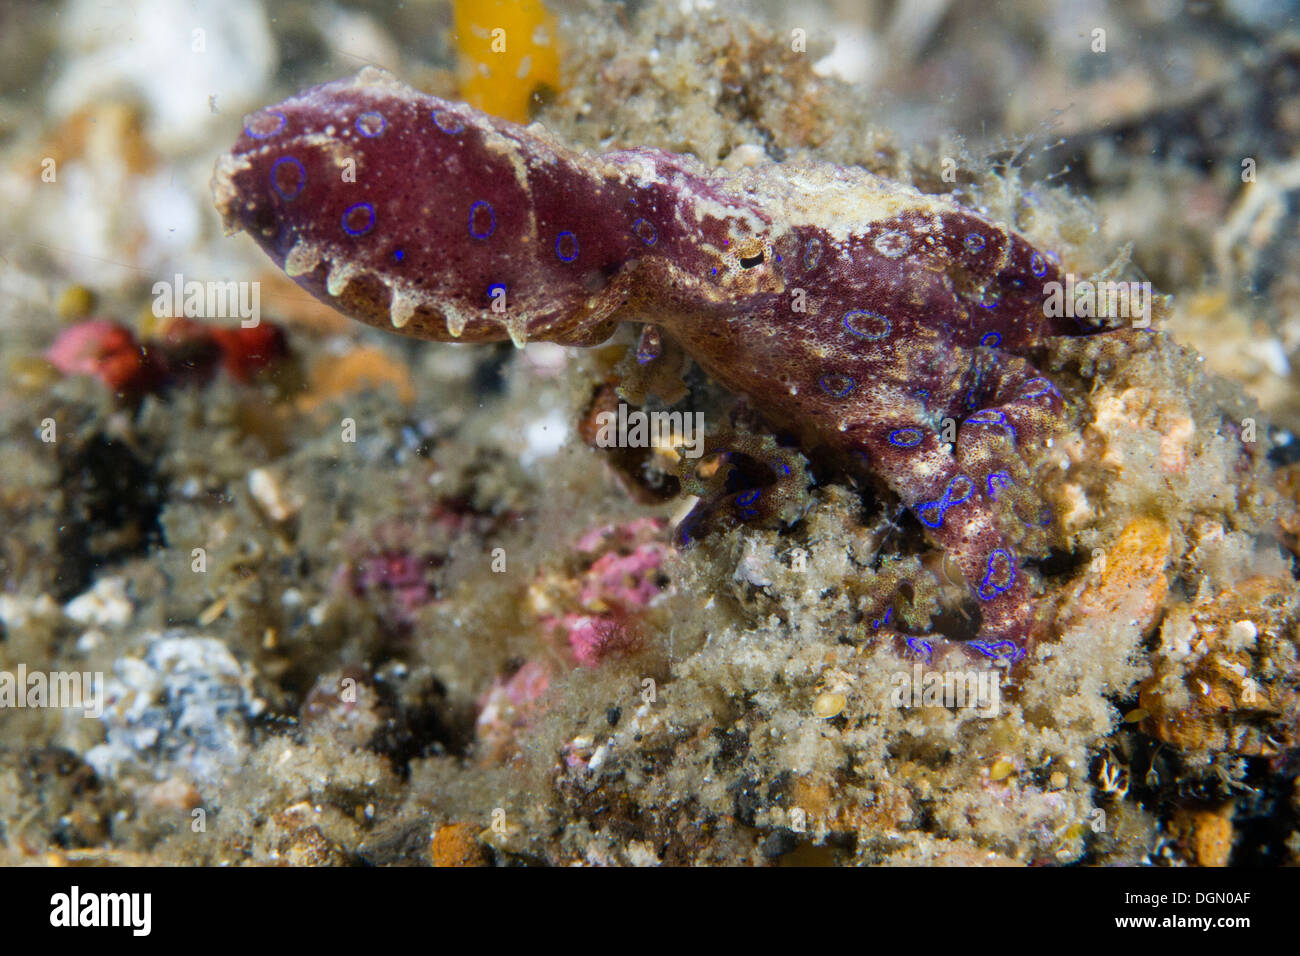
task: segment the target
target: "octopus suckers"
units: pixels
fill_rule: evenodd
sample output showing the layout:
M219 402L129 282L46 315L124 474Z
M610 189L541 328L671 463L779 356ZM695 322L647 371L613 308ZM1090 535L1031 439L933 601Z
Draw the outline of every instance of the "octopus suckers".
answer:
M527 320L523 317L519 315L512 315L505 321L505 328L512 342L516 348L522 349L526 343L527 339Z
M297 241L285 259L284 268L285 273L292 278L306 274L312 271L319 265L321 258L317 249L312 245L303 241Z
M444 308L445 319L448 331L451 336L458 339L462 334L466 326L467 318L464 313L447 304Z
M394 329L402 329L407 325L417 309L418 302L414 296L407 292L398 288L393 289L390 304L390 319Z
M334 262L330 268L326 281L326 292L333 297L338 297L343 293L354 276L356 268L346 263Z

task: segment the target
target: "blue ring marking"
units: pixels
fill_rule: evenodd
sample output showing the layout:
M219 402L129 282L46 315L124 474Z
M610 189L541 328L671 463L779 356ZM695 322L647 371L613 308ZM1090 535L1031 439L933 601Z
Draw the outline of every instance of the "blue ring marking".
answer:
M882 626L888 623L892 615L892 605L887 607L885 613L880 619L874 620L871 623L873 628L877 629Z
M287 124L287 118L284 113L276 110L263 110L253 116L250 123L245 123L244 132L253 139L265 139L276 135L282 131ZM275 117L280 121L275 129L262 133L257 132L250 127L257 122L259 118L265 116Z
M698 525L700 520L698 517L692 517L689 515L679 524L675 533L675 538L679 545L688 548L692 544L691 537L692 533Z
M921 429L913 428L901 428L890 432L887 440L896 447L903 448L912 448L921 444L924 439L924 433Z
M1016 581L1015 563L1010 551L1003 549L997 549L990 553L987 563L987 572L980 584L977 591L979 597L984 600L989 600L1007 591ZM993 579L997 573L996 560L1000 555L1006 563L1006 582L1000 585Z
M806 244L803 255L803 265L805 269L810 271L816 268L820 261L822 250L822 244L819 239L814 238L809 240Z
M790 476L790 466L785 463L786 462L781 462L781 474L785 475L788 479Z
M368 138L379 138L386 129L386 120L382 114L377 111L368 111L359 115L354 123L354 127L361 136ZM373 119L377 119L380 127L374 132L367 131L374 127Z
M561 261L567 263L573 262L578 257L580 248L578 240L575 234L569 230L558 233L555 244L555 250L557 258ZM567 256L561 251L561 245L566 237L572 241L572 254Z
M1042 278L1048 271L1048 263L1044 256L1038 252L1034 252L1031 257L1030 264L1031 273L1036 277Z
M878 313L866 310L851 310L843 316L843 323L846 330L855 336L870 341L877 341L889 336L892 331L892 324L888 319ZM879 331L871 331L864 327L864 320L883 323L883 329Z
M1050 394L1060 397L1060 392L1050 380L1039 377L1031 380L1025 383L1027 388L1031 386L1038 385L1039 387L1037 391L1023 393L1019 398L1026 399L1032 399L1042 397Z
M924 525L932 529L937 529L941 527L947 511L969 500L974 490L973 482L964 475L959 474L950 481L946 487L940 500L921 503L914 509L917 517ZM952 497L959 482L965 482L959 497ZM937 511L936 517L932 520L926 515L931 511Z
M819 387L827 394L835 398L842 398L850 394L855 389L855 383L853 377L834 374L820 377L818 381ZM837 388L834 386L842 386Z
M996 290L986 286L980 293L978 304L983 308L991 310L997 307L1001 302L1002 296L1000 292Z
M403 261L404 257L404 251L401 249L396 249L393 253L394 259L399 262Z
M919 653L923 653L923 657L928 660L933 654L933 648L930 642L914 637L908 637L906 641L907 647L912 650Z
M643 365L653 361L659 357L660 353L657 342L645 341L638 349L636 353L636 357L638 364Z
M1002 471L996 471L989 474L987 478L987 492L990 498L997 502L997 490L1015 484L1008 472Z
M991 348L999 346L1001 342L1001 337L1000 333L994 332L989 332L981 337L978 345Z
M300 161L293 157L281 157L274 162L271 168L269 176L272 188L279 197L287 201L291 201L297 198L305 186L306 178L305 169ZM289 164L298 170L299 176L297 187L290 193L281 188L279 181L279 169L285 164Z
M964 424L984 425L997 426L1003 428L1004 432L1014 443L1016 439L1015 428L1008 420L1004 412L993 409L984 409L966 419Z
M437 128L443 132L452 135L460 133L464 128L463 122L453 113L447 110L436 110L431 113L432 121Z
M1024 657L1026 653L1025 649L1015 642L1010 640L1004 640L993 642L979 641L967 641L966 644L990 658L1009 661L1013 663Z
M900 230L891 230L884 231L877 235L872 244L875 251L885 258L892 260L899 259L909 252L913 244L911 236Z
M375 213L373 205L367 202L361 202L348 207L343 214L341 222L343 230L349 235L355 237L367 234L373 227L375 223ZM349 221L358 209L363 209L368 213L369 219L365 226L361 228L350 228Z
M741 506L738 510L739 516L743 519L748 519L758 515L758 510L750 506L756 503L761 495L761 489L754 489L739 496L736 500L736 505Z
M984 249L986 245L986 240L983 235L976 233L972 233L966 237L964 244L967 251L973 254L978 253Z
M494 233L496 226L496 219L494 210L490 203L483 200L479 200L471 205L468 220L469 235L476 240L486 240ZM475 219L479 209L486 209L490 217L490 225L484 233L475 230Z
M632 231L646 246L653 246L657 241L658 236L656 227L646 219L642 218L637 218L632 225ZM644 233L647 228L649 231L649 237Z

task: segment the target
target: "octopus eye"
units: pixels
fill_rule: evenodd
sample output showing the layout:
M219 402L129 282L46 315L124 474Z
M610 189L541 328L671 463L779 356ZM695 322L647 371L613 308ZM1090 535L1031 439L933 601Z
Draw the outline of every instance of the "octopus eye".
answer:
M757 266L763 263L764 259L764 254L761 250L757 255L750 257L741 257L739 261L742 268L749 269Z

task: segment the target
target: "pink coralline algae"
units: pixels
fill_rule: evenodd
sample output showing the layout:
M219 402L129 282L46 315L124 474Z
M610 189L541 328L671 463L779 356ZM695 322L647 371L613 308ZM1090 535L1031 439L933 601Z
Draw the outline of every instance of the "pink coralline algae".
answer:
M112 391L132 395L142 394L158 387L166 377L163 368L157 357L143 348L128 328L106 319L89 319L64 329L46 353L47 359L63 374L95 377Z
M421 608L437 600L442 569L446 563L451 540L467 535L482 537L492 534L502 521L511 520L509 514L495 516L476 513L469 502L461 498L447 497L435 501L422 513L413 513L379 523L348 539L345 544L346 559L334 573L335 585L355 597L364 599L374 607L384 621L398 631L407 631L415 625Z
M546 629L560 634L580 665L595 667L612 654L636 649L637 643L635 620L662 593L665 582L662 567L669 548L662 542L663 522L653 519L642 519L621 525L607 525L588 532L577 541L577 551L590 563L579 577L577 585L577 609L543 617L542 624Z
M396 620L406 624L413 623L418 609L436 597L436 589L430 578L430 569L442 563L442 559L435 556L424 556L405 551L384 551L363 556L352 570L351 587L356 596L379 595L378 600Z
M495 763L505 758L513 747L516 734L529 726L542 711L542 699L550 685L550 673L545 664L538 661L527 661L510 676L496 678L491 687L479 696L475 731L480 747L480 756L487 763Z
M731 174L707 170L691 158L645 147L590 156L567 148L539 126L524 128L410 89L382 71L367 68L356 78L320 86L249 117L232 153L217 162L213 193L229 230L244 229L302 287L356 320L439 341L547 340L570 345L600 344L622 320L647 324L652 341L673 340L718 381L747 399L772 428L797 437L803 451L848 473L877 478L900 498L964 577L979 609L979 631L960 653L1012 661L1022 659L1035 635L1032 577L1015 546L1043 516L1016 514L1008 500L1032 490L1026 462L1046 442L1064 412L1061 394L1025 358L1052 336L1088 334L1098 327L1047 315L1045 285L1062 280L1059 264L1020 236L956 203L856 169L809 161L761 166ZM914 635L908 646L932 648Z
M623 525L604 526L587 533L577 543L578 552L585 554L599 553L585 574L579 597L581 604L588 608L611 604L629 611L648 605L663 589L657 579L668 548L656 537L663 531L663 522L653 519L640 519Z
M130 399L157 392L170 385L208 382L220 367L235 380L246 384L260 371L289 354L283 330L268 322L248 328L225 328L183 318L168 319L158 336L140 341L129 328L107 319L89 319L65 328L46 353L47 360L65 375L94 376L112 391Z
M578 661L584 666L595 667L611 652L634 647L634 640L621 622L610 615L581 615L569 613L556 622L565 632L569 645Z

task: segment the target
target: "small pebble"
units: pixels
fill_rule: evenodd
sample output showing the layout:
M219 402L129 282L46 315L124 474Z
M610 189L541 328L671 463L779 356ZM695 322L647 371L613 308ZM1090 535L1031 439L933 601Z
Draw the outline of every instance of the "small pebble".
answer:
M813 705L813 712L816 717L823 720L833 718L842 712L847 702L845 695L838 693L823 693L815 701Z
M250 492L264 512L274 521L282 522L294 516L301 507L303 503L287 489L279 476L266 468L256 468L249 472L248 479Z
M96 307L96 296L90 289L81 285L71 285L60 294L56 305L56 309L60 318L66 321L75 321L88 317Z

